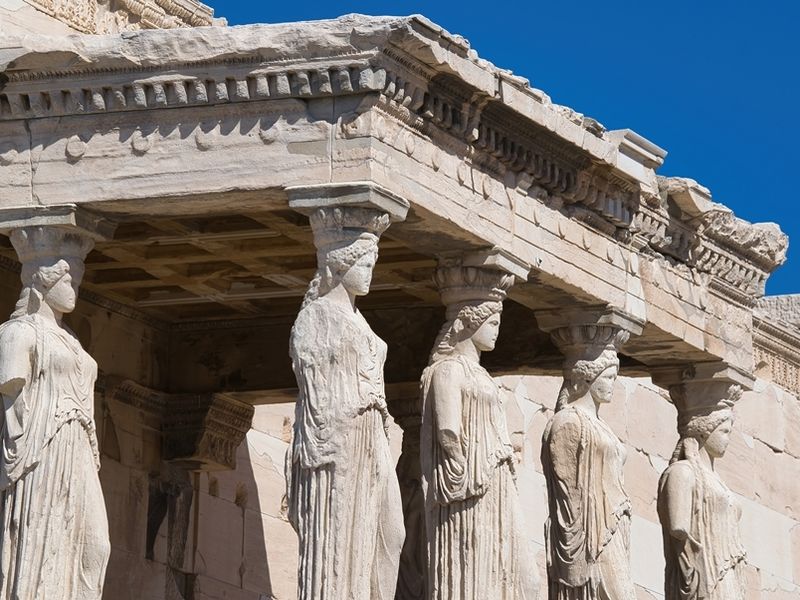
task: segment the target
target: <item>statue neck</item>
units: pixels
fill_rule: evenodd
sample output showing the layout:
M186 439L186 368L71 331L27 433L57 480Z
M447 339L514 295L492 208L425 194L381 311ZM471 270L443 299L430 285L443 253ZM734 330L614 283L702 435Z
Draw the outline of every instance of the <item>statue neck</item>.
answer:
M325 298L342 308L348 309L354 312L355 310L355 295L349 292L345 286L341 283L339 283L327 293L325 294Z
M470 338L456 343L453 350L453 354L462 356L471 361L480 364L481 353Z
M55 310L48 304L44 301L42 301L38 310L36 314L48 321L50 321L59 326L61 326L63 317L63 313Z
M714 471L714 464L715 460L713 456L710 455L704 446L701 446L698 452L698 458L701 464L709 469L709 470Z
M581 397L570 402L569 405L581 411L594 418L599 418L599 404L595 402L591 394L588 392Z

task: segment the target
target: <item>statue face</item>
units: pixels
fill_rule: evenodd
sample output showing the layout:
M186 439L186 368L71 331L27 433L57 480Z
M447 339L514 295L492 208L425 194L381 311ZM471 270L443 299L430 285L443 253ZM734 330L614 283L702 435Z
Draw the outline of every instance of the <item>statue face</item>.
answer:
M590 385L589 392L596 403L608 403L612 400L614 384L618 373L618 368L615 366L610 366L601 373Z
M733 425L732 419L728 419L717 427L709 436L704 445L709 455L714 458L719 458L724 455L729 444Z
M494 349L499 332L500 320L501 322L500 314L496 313L484 321L472 336L472 340L476 348L480 351L490 351Z
M44 298L48 305L55 311L62 313L68 313L73 311L76 305L77 295L76 291L73 286L73 282L71 274L67 273L62 277L44 294Z
M355 296L361 296L366 295L369 291L373 272L377 257L377 252L368 252L359 258L353 266L348 269L342 277L341 282L348 291Z

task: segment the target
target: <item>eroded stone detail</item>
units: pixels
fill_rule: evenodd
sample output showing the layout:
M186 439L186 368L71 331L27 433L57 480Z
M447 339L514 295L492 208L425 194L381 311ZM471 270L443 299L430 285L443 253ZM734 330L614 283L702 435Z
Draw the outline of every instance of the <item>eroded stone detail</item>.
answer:
M666 559L665 582L665 600L745 600L744 580L745 552L738 533L741 510L732 492L714 470L714 461L724 455L730 439L734 418L732 407L742 394L742 387L723 381L681 384L670 387L670 394L679 411L678 426L680 438L670 462L659 483L658 510L663 529Z
M165 413L163 425L164 443L164 460L190 470L203 470L234 469L236 465L236 451L250 428L254 411L253 406L222 394L179 394L169 398L168 409Z
M299 536L298 598L304 600L357 598L394 599L404 534L401 496L389 449L387 431L389 415L385 395L383 371L387 345L376 336L354 304L356 297L368 294L378 250L378 237L391 223L388 212L357 206L337 206L333 201L310 215L319 264L291 333L290 354L299 389L292 446L287 457L287 493L289 519Z
M93 34L100 34L143 29L169 29L179 27L206 26L213 24L213 10L207 6L193 0L25 0L26 2L78 31Z
M788 238L777 225L770 223L753 224L738 218L726 207L712 201L710 191L691 179L659 177L658 181L661 197L643 205L635 220L635 228L646 241L648 249L662 255L672 262L683 263L700 273L707 273L712 276L711 285L736 298L748 303L764 294L765 283L770 273L786 260Z
M11 319L0 327L0 389L6 409L2 417L3 460L0 464L0 498L4 516L0 573L0 595L5 598L63 598L67 600L100 600L110 548L106 510L98 475L99 455L94 419L94 384L97 377L97 364L84 350L73 332L62 323L62 316L74 310L83 273L83 261L93 244L90 236L68 229L48 226L13 229L9 235L22 265L23 290Z
M515 276L495 269L459 266L441 266L435 276L447 309L447 319L433 348L430 364L422 375L423 418L420 450L425 498L429 564L428 597L440 600L476 600L480 598L533 599L537 593L532 553L524 538L521 512L515 478L514 455L505 420L499 387L480 363L481 352L493 350L499 331L502 302Z
M548 573L550 598L561 600L599 600L603 598L635 600L636 595L630 569L630 538L631 502L624 488L623 469L626 458L626 447L599 415L600 406L611 401L619 366L617 351L630 334L614 325L592 325L564 326L553 331L552 337L565 356L564 379L553 416L548 423L543 435L542 460L548 490L549 516L546 526Z

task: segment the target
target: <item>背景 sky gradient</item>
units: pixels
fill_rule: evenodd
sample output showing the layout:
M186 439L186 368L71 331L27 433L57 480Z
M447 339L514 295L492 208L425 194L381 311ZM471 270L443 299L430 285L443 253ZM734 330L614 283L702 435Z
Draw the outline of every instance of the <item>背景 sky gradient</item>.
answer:
M789 260L768 279L767 294L800 293L800 216L796 207L800 121L800 0L767 0L759 3L740 0L674 0L659 3L636 0L577 0L572 2L442 1L343 0L338 2L303 1L280 3L239 0L205 0L231 25L323 19L354 13L377 15L405 15L421 13L451 32L465 36L481 57L526 78L557 101L598 120L609 129L630 128L670 152L658 174L691 177L710 189L715 200L732 208L739 217L755 222L776 221L791 238Z

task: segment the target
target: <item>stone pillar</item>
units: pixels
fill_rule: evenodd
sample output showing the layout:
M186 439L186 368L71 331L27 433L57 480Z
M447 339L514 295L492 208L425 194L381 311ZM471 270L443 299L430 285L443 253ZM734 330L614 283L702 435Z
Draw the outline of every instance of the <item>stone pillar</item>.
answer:
M98 475L99 457L94 418L94 385L97 375L97 365L81 346L76 336L62 322L63 315L74 310L84 269L84 260L96 240L112 230L72 205L45 209L9 209L0 211L0 230L9 235L21 263L22 294L10 319L0 327L0 393L3 397L2 460L0 467L0 501L3 513L0 594L3 598L63 598L67 600L100 600L110 551L106 510Z
M624 489L623 472L626 451L623 444L599 415L599 406L612 400L614 384L619 371L618 351L632 333L641 334L641 323L620 312L606 309L590 310L564 310L536 313L540 328L549 332L564 356L564 381L560 391L554 415L547 424L542 440L542 460L548 491L549 517L546 527L548 583L551 597L589 598L606 597L621 600L635 600L636 595L630 568L630 537L631 503Z
M667 388L678 411L678 426L679 440L668 467L660 478L658 494L658 511L663 533L666 563L665 576L665 600L679 600L685 598L701 598L709 600L745 600L744 579L745 553L739 534L740 509L733 494L717 474L714 467L716 459L724 455L729 442L734 420L733 407L744 389L752 388L753 378L719 362L655 369L652 374L654 383Z
M371 329L355 305L355 299L368 293L377 256L379 238L393 220L404 220L409 204L381 187L361 182L288 188L290 207L309 215L317 251L318 267L291 332L290 353L299 391L293 437L287 462L287 493L289 519L299 536L298 599L341 598L369 598L373 600L394 599L404 535L401 496L388 442L388 416L383 371L387 347Z
M493 350L499 333L503 301L515 279L527 280L528 267L499 252L495 251L441 261L435 277L446 310L446 320L434 345L429 365L423 373L421 387L423 404L420 452L425 502L428 556L428 597L443 600L460 600L484 598L536 598L537 590L534 556L526 541L515 477L514 454L507 428L499 387L480 363L481 353Z

